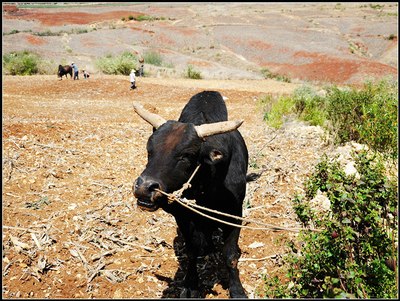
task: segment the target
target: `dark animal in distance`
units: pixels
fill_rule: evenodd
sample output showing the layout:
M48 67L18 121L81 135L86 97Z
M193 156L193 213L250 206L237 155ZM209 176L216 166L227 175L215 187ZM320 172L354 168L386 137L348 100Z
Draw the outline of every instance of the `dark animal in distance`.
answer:
M65 75L67 79L67 75L69 74L72 79L72 73L73 71L71 66L67 65L65 66L59 65L58 70L58 78L59 76L62 81L62 77Z
M222 253L229 275L229 293L232 298L247 298L239 277L239 273L237 265L240 254L238 243L240 228L218 222L201 216L175 202L169 203L166 196L158 191L171 193L181 188L187 181L199 164L200 168L191 181L191 187L183 192L182 197L195 200L198 205L203 206L237 216L242 216L242 206L246 190L246 176L248 164L248 151L244 140L237 129L243 121L228 121L228 115L226 105L220 93L213 91L204 91L193 96L186 105L177 121L171 120L167 121L158 115L151 113L138 103L134 104L135 112L153 126L153 132L147 143L148 161L144 170L136 180L133 186L134 195L140 208L150 211L154 211L161 208L175 217L179 230L184 238L188 264L184 282L184 289L180 297L195 297L199 296L198 275L196 267L196 260L198 256L203 255L215 250L212 239L212 233L221 228L223 242ZM223 218L232 223L241 224L238 220L231 218Z

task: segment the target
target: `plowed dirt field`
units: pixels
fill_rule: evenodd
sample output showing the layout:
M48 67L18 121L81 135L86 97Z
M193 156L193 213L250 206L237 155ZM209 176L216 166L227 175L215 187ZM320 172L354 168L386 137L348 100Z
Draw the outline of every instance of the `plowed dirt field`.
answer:
M280 130L269 129L263 121L259 98L269 94L291 93L297 85L271 81L248 81L243 89L242 81L176 80L172 82L153 78L138 78L138 90L130 91L128 77L120 76L93 77L88 80L59 80L54 76L6 77L3 82L3 298L154 298L179 296L184 267L181 241L178 237L174 218L161 210L151 213L140 211L132 194L132 184L146 164L146 142L152 131L151 127L134 113L131 102L135 100L168 119L177 119L181 110L191 96L206 89L219 91L225 96L230 119L245 119L240 129L248 146L250 157L250 172L265 171L258 180L249 183L244 212L246 216L283 227L297 227L291 206L291 199L295 191L301 191L302 183L323 152L328 150L321 137L322 129L290 121ZM296 232L242 229L239 243L242 253L239 265L241 279L250 297L263 297L263 276L270 276L278 272L287 241L295 236ZM201 259L199 265L203 296L207 298L228 298L225 274L217 266L221 265L219 256L208 256Z

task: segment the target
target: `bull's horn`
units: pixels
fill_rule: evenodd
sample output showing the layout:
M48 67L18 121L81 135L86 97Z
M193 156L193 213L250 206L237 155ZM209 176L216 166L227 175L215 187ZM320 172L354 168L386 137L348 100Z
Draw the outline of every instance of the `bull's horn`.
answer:
M213 135L227 132L235 130L243 123L243 120L239 121L227 121L219 122L208 124L204 124L196 126L195 127L197 133L200 138L202 138Z
M134 102L133 105L135 112L146 121L152 125L156 129L166 122L166 120L160 116L156 114L150 112L143 107L140 103Z

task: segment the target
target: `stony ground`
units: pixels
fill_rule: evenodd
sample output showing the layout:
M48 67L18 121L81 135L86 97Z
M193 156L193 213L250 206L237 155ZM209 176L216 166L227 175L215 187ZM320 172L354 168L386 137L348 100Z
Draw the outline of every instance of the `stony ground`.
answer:
M182 243L177 237L176 226L173 218L161 210L153 213L143 212L137 207L131 188L134 180L143 169L146 162L145 144L151 132L150 126L134 114L131 101L136 100L168 119L176 119L184 105L191 96L207 88L217 89L226 97L230 119L245 119L240 129L248 146L250 157L250 172L264 172L259 179L248 184L244 215L264 222L288 228L297 227L290 201L294 193L301 191L303 182L322 153L330 149L324 142L322 129L290 121L280 130L269 129L263 121L259 99L268 93L291 92L297 85L270 81L251 81L245 89L233 81L217 81L175 80L172 84L153 78L139 78L137 91L129 91L128 77L118 76L93 77L88 80L59 80L53 76L12 77L5 76L3 83L3 297L44 298L141 298L176 297L180 293L182 276ZM239 265L241 279L250 297L262 297L264 276L274 275L279 269L280 259L284 254L286 242L295 236L296 232L242 229L239 243L243 253ZM208 298L227 298L226 277L214 268L220 257L211 257L201 259L199 266L203 283L203 294Z

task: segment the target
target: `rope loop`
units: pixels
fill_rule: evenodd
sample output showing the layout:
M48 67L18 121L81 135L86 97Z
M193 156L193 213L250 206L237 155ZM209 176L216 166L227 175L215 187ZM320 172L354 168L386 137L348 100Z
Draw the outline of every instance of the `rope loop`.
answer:
M240 228L256 230L288 231L299 232L306 229L305 228L290 228L264 223L256 220L233 215L215 210L205 207L196 204L196 200L187 200L186 198L182 198L182 195L185 190L191 187L190 182L200 167L200 163L196 168L191 176L187 182L183 184L182 188L172 193L167 193L159 189L154 189L164 195L168 197L168 204L176 202L190 210L202 216L221 223ZM254 227L228 222L210 215L204 213L196 209L198 209L206 211L220 215L232 218L246 222L259 224L265 227ZM321 229L307 229L308 230L317 232L321 232Z

